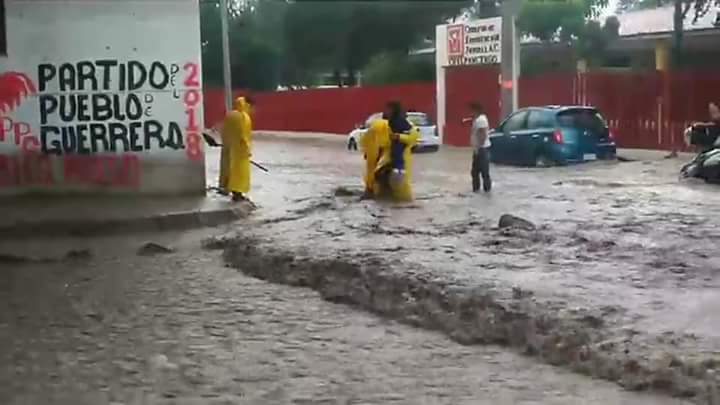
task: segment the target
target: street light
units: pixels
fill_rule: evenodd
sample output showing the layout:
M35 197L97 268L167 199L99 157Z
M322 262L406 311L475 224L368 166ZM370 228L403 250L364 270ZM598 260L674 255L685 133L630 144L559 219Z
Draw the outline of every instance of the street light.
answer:
M503 117L508 115L516 110L518 106L518 78L520 70L520 44L518 32L516 28L516 18L520 11L522 6L522 0L505 0L502 4L502 24L501 71L501 99L502 113Z
M224 91L226 112L232 111L232 83L231 70L230 51L229 40L228 17L228 9L227 0L219 0L221 22L223 57L223 67Z

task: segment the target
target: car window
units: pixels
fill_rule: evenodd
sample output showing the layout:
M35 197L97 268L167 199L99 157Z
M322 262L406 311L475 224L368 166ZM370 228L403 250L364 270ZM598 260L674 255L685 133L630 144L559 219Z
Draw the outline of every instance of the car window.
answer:
M412 113L407 115L408 121L412 124L416 126L428 126L432 125L432 124L428 116L425 114Z
M503 132L517 131L526 129L526 121L528 113L527 111L520 111L509 117L506 121L503 126Z
M531 129L550 128L555 126L553 114L547 111L541 110L531 110L528 115L527 128Z
M607 124L600 113L592 109L574 109L560 112L557 116L558 124L563 127L577 128L587 130L601 132L607 128Z
M372 122L382 117L382 113L375 113L368 117L368 118L365 123L365 128L369 128L371 126Z

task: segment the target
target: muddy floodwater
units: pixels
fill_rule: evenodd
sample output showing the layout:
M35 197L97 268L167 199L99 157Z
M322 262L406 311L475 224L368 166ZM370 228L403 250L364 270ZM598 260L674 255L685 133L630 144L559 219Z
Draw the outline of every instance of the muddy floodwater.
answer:
M444 147L440 152L415 155L415 203L397 204L359 200L363 162L359 153L345 150L344 139L256 137L253 158L270 170L269 174L254 169L252 198L259 207L250 217L223 227L189 231L102 237L3 241L0 251L0 404L339 404L717 404L720 335L717 288L720 193L704 184L681 184L676 180L680 159L601 163L546 169L492 167L495 188L490 195L470 193L469 151ZM531 221L535 227L498 229L498 218L509 213ZM217 180L218 149L207 150L209 186Z
M273 248L280 248L304 258L324 258L353 264L371 255L399 274L459 287L488 289L501 298L530 297L527 304L558 317L590 320L589 344L612 352L613 361L622 369L642 369L643 379L623 384L634 389L656 388L690 396L707 391L712 396L717 384L715 369L720 349L719 279L720 195L712 185L678 182L679 158L618 162L596 162L582 165L544 169L493 166L494 191L489 195L469 193L469 151L447 147L438 153L416 154L415 203L402 205L359 200L355 194L361 187L362 159L359 153L344 150L343 142L330 142L314 139L287 142L271 138L258 141L255 157L272 171L267 174L255 172L253 197L261 207L243 233ZM538 225L533 233L496 229L499 216L508 213L522 217ZM615 371L606 371L602 376L615 380ZM629 377L623 372L617 372L617 380Z
M27 242L13 249L18 255L51 259L47 264L27 263L2 267L0 285L0 403L11 405L39 404L74 405L338 404L490 404L591 404L676 405L684 401L624 391L614 384L590 379L527 358L499 346L462 346L440 333L408 326L341 305L326 302L310 289L265 283L226 266L217 250L202 249L202 241L218 231L205 231ZM138 248L149 241L172 251L138 254ZM89 254L66 258L66 251L88 250Z

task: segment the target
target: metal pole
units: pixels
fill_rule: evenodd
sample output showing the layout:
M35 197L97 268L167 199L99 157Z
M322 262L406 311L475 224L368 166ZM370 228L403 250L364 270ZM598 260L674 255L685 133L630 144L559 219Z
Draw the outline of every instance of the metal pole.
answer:
M516 27L516 17L519 13L522 5L522 0L505 0L502 5L501 69L501 92L502 114L504 117L513 112L518 108L518 78L520 70L520 42L519 33Z
M228 13L227 0L219 0L221 22L223 57L223 66L224 88L226 113L232 110L232 85L231 68L230 53L228 21Z

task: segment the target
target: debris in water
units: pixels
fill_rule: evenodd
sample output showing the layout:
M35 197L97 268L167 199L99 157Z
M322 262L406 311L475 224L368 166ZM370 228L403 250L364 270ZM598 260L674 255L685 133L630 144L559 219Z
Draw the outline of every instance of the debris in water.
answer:
M349 197L360 196L364 193L360 190L353 190L349 188L342 186L340 186L335 189L333 193L335 197Z
M201 243L202 248L206 250L220 250L224 249L230 245L234 241L234 237L224 236L213 236L203 240Z
M172 253L176 250L153 242L148 242L139 249L137 254L140 256L151 256L159 254L167 254Z
M525 230L532 231L536 230L536 226L531 222L522 218L509 214L505 214L500 217L498 226L500 229L513 228L517 228Z
M67 260L83 260L88 259L92 257L92 252L88 249L82 249L78 250L72 250L68 251L64 258Z

